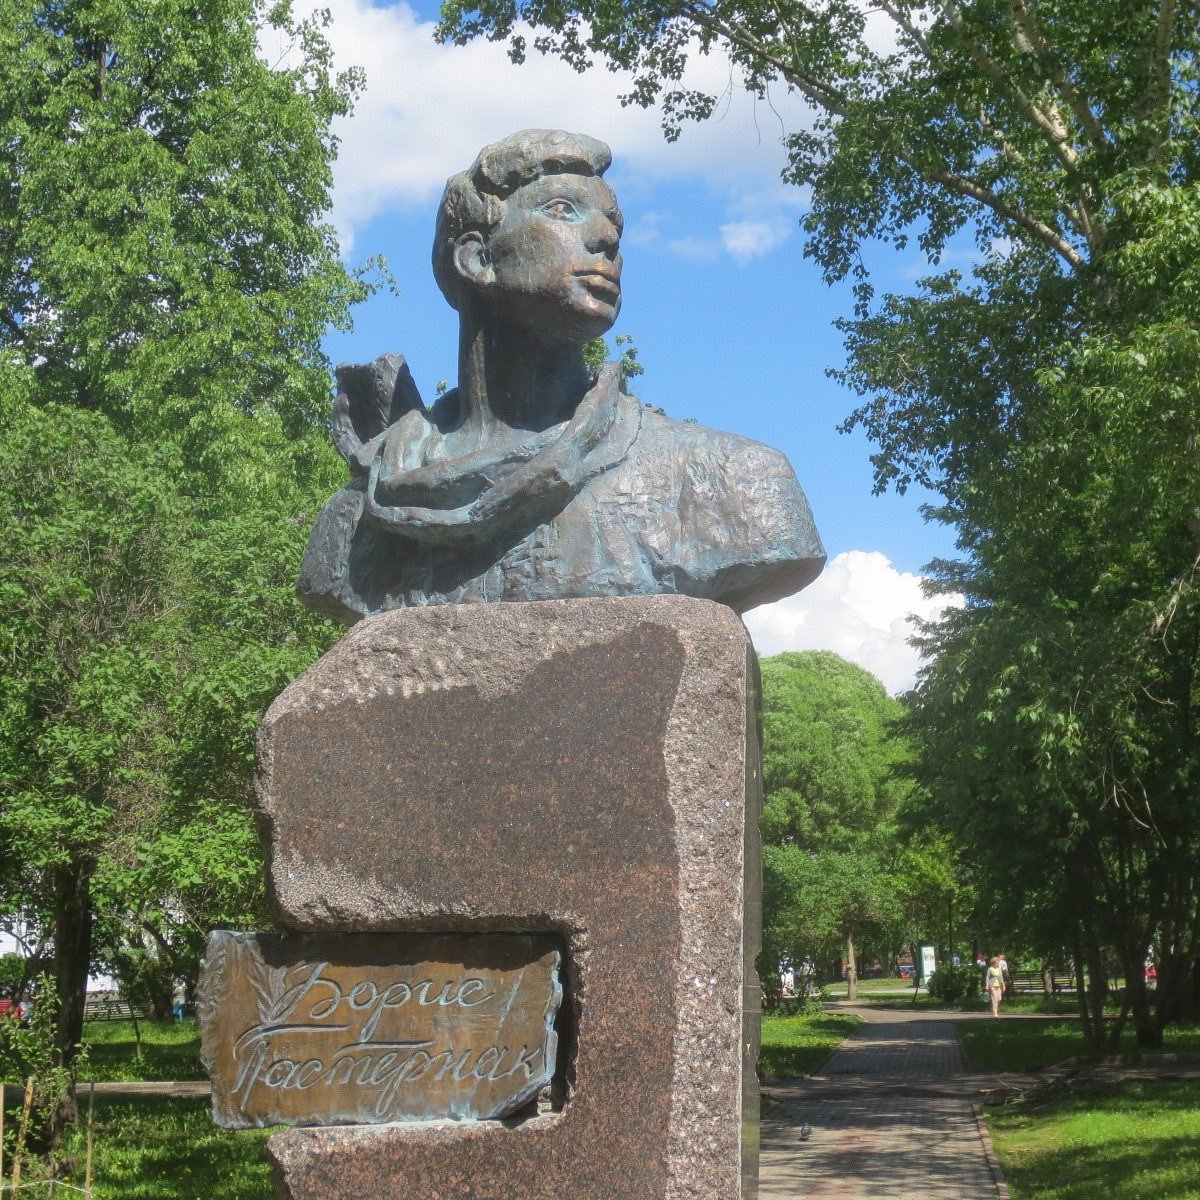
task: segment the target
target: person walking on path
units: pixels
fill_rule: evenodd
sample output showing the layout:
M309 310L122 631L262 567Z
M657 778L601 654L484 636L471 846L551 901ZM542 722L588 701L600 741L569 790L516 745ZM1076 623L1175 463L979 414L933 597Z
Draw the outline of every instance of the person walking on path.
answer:
M999 956L994 956L991 960L986 972L985 981L985 989L988 995L993 1019L998 1017L1000 1001L1006 989Z

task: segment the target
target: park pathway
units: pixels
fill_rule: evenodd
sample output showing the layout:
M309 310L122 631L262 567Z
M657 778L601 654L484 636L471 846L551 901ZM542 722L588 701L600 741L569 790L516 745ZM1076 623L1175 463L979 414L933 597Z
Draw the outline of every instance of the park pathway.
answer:
M804 1080L776 1081L763 1088L768 1099L763 1119L760 1200L1007 1200L1007 1194L974 1107L984 1080L966 1073L956 1034L957 1023L965 1017L839 1005L838 1009L863 1016L865 1023L830 1056L817 1075ZM800 1136L804 1125L812 1129L807 1140Z

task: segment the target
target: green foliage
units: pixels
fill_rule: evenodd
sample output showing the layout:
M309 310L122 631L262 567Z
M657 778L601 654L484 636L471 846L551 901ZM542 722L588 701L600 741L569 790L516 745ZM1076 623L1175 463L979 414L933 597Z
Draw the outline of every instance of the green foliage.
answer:
M335 143L330 123L349 109L358 80L334 74L320 22L294 20L288 5L248 0L50 3L45 0L0 0L0 462L0 738L0 893L3 908L51 932L64 1017L58 1043L65 1052L78 1036L84 979L91 961L150 973L194 975L205 932L213 923L254 923L264 917L260 856L248 814L255 725L271 698L337 636L329 623L302 610L292 592L309 516L341 474L322 428L331 379L319 340L374 286L344 270L326 217ZM259 55L266 42L284 49L274 64Z
M14 953L0 954L0 998L12 998L17 992L25 981L26 975L26 966L24 957Z
M632 335L620 334L614 337L615 346L620 352L618 359L622 372L622 381L626 383L637 376L644 374L645 368L638 360L638 351ZM584 361L593 373L598 371L603 363L611 359L614 353L603 336L586 343L583 347Z
M809 980L797 979L797 985L801 990L795 996L779 998L772 1008L772 1015L812 1017L819 1017L825 1014L825 1004L829 997L828 989L823 986L813 986Z
M27 1166L27 1173L36 1176L52 1170L57 1157L56 1126L59 1111L74 1086L79 1056L68 1065L58 1045L59 1002L53 979L43 974L35 981L32 1011L27 1024L10 1019L0 1020L0 1079L21 1084L33 1090L28 1125L5 1131L12 1140L5 1145L10 1163L19 1157Z
M904 709L871 674L828 651L782 654L762 661L763 701L764 839L772 844L845 850L856 844L858 837L892 815L907 786L895 772L907 753L902 743L891 734Z
M1200 333L1200 179L1197 175L1196 11L1183 5L1029 5L1047 52L985 39L987 7L968 9L965 47L986 45L1010 82L1010 129L1018 119L1012 51L1043 67L1045 88L1025 98L1063 125L1060 134L1028 128L1059 161L1035 172L1034 159L1004 150L1012 196L1045 192L1038 218L1070 242L1071 254L1025 224L1007 230L1012 246L987 255L968 282L951 273L925 281L915 297L887 297L875 312L845 326L851 360L842 378L867 399L853 418L876 439L879 486L919 482L941 494L935 516L956 526L966 561L933 565L941 587L963 593L969 603L926 637L933 663L916 697L913 732L939 823L954 832L978 879L988 920L1051 959L1067 951L1101 980L1105 955L1116 954L1129 980L1128 1011L1144 1044L1157 1042L1167 1021L1200 1016L1196 782L1200 759L1195 669L1200 614L1193 585L1200 558L1200 478L1195 469ZM1142 963L1151 945L1165 948L1169 984L1152 992L1142 987ZM1120 1035L1102 1022L1103 989L1083 996L1093 1041ZM991 217L979 229L1000 232Z
M981 989L980 970L973 965L963 964L956 966L951 962L941 964L927 981L928 994L938 1000L952 1004L971 999L978 995Z
M0 5L0 49L7 67L0 88L0 169L8 183L0 192L0 342L37 375L41 395L109 414L124 431L169 442L175 467L209 481L244 469L229 451L250 414L268 416L292 432L324 416L328 383L319 340L330 322L341 324L365 288L340 267L330 226L321 222L329 205L332 118L347 112L357 80L332 75L330 53L317 24L293 21L287 3L267 5L257 0L150 0L136 7L116 0L55 4L42 0L4 0ZM272 68L258 53L259 30L288 46L282 62Z
M896 895L890 871L889 826L906 787L896 772L908 752L893 730L903 709L872 675L827 651L780 655L762 661L763 712L764 852L764 931L761 975L770 982L781 959L819 961L839 954L849 935L885 926L896 918Z

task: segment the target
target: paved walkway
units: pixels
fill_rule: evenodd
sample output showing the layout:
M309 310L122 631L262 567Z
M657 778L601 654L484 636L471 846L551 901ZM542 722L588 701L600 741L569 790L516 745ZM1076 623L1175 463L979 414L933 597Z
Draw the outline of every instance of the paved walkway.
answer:
M866 1022L826 1061L819 1075L806 1080L776 1082L763 1088L770 1101L763 1122L760 1200L1002 1200L1008 1196L983 1136L973 1103L989 1079L967 1075L956 1035L957 1021L975 1018L841 1006L839 1010L856 1012ZM812 1128L807 1140L800 1136L804 1125Z

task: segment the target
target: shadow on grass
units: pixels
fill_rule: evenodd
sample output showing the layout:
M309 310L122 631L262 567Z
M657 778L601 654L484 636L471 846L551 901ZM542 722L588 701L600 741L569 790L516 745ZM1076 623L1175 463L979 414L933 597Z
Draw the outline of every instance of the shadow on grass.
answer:
M159 1080L198 1080L206 1077L199 1059L199 1035L194 1019L181 1022L144 1020L139 1023L142 1037L142 1058L135 1058L136 1043L132 1023L127 1020L90 1021L85 1025L84 1043L87 1048L87 1060L80 1076L84 1080L104 1081Z
M1118 1046L1094 1048L1087 1045L1079 1020L1052 1019L1044 1021L988 1021L965 1023L959 1032L961 1044L971 1068L978 1071L1024 1071L1042 1069L1073 1058L1102 1056L1110 1054L1135 1055L1146 1052L1152 1059L1156 1051L1139 1051L1132 1029L1127 1027ZM1200 1050L1200 1029L1171 1027L1166 1030L1161 1051L1169 1053L1194 1053Z
M111 1081L173 1081L200 1080L206 1077L195 1048L180 1046L144 1045L142 1060L134 1059L126 1047L115 1045L94 1045L89 1047L86 1067L80 1076L82 1080Z
M1194 1081L1162 1082L1120 1085L1052 1099L1015 1110L992 1111L987 1118L1014 1200L1097 1200L1193 1200L1200 1195L1200 1160L1195 1152L1200 1132L1200 1084Z
M867 1003L870 1007L893 1010L981 1013L988 1010L988 1001L983 997L975 997L959 1002L949 1003L920 993L915 1003L910 993L907 997L860 997L860 1002ZM1003 1013L1030 1013L1067 1016L1077 1015L1077 1007L1073 1000L1056 997L1048 1000L1040 996L1025 995L1011 1000L1006 998L1002 1007Z

